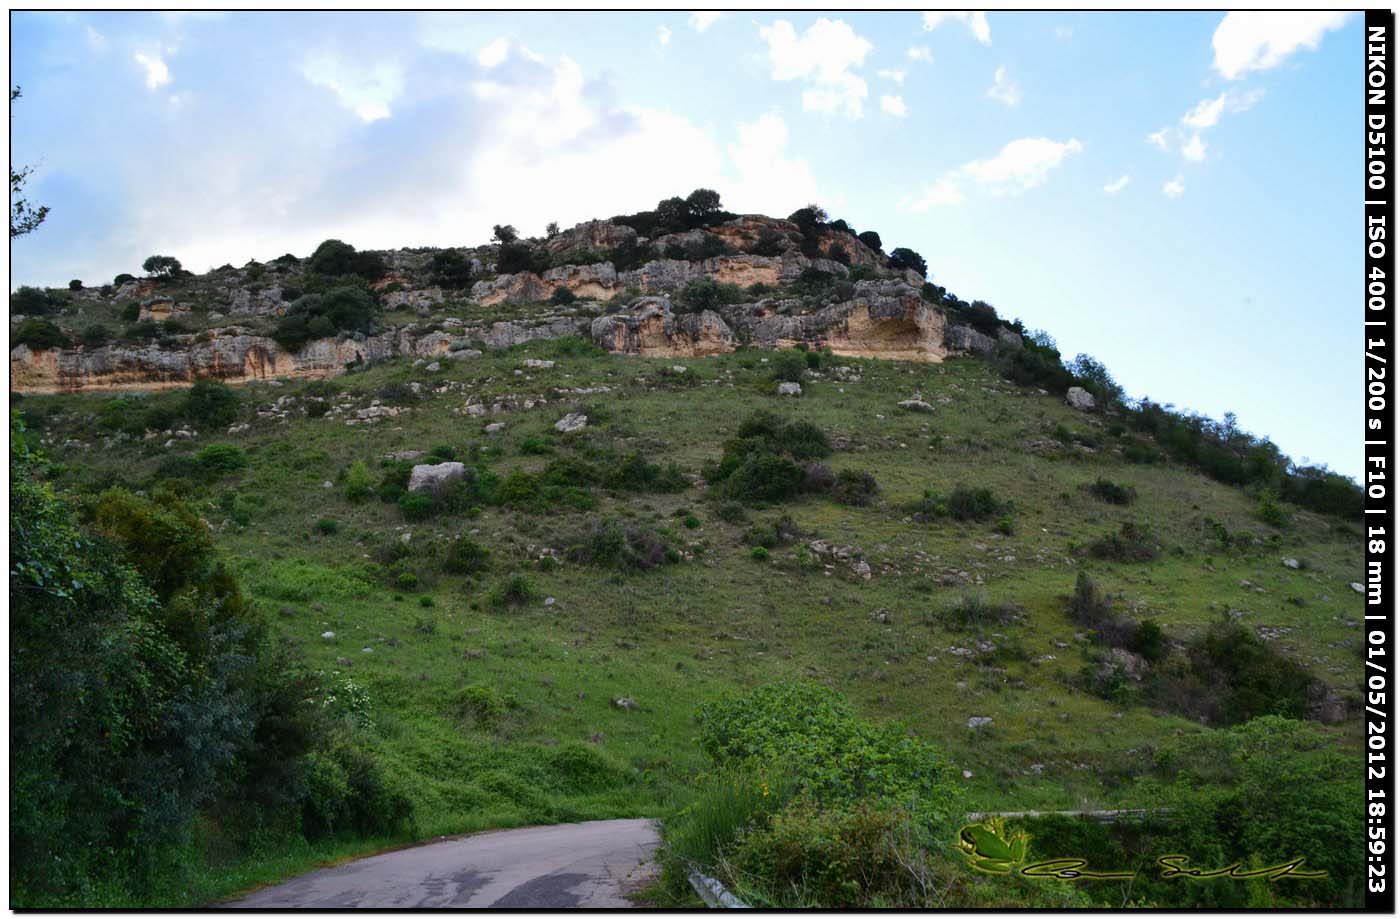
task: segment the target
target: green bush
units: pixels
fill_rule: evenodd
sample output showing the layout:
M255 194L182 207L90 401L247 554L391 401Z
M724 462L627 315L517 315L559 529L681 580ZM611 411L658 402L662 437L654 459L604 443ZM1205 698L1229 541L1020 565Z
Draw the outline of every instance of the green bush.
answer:
M292 302L271 336L287 351L297 351L312 340L331 337L341 332L372 332L378 313L378 306L368 291L358 286L337 286L323 293L306 294Z
M1148 530L1136 523L1129 521L1122 524L1118 533L1108 534L1090 543L1087 548L1088 555L1098 559L1128 562L1143 562L1152 560L1158 556L1160 549Z
M1281 529L1290 525L1291 517L1282 505L1276 493L1269 489L1262 489L1258 498L1257 512L1260 519L1271 526Z
M874 503L879 491L877 482L869 472L850 470L842 470L837 474L830 491L831 496L839 503L856 506L868 506Z
M946 607L937 613L937 620L947 628L956 631L980 631L996 626L1002 626L1018 618L1017 606L1009 603L997 603L989 601L981 594L965 594L955 603Z
M624 570L646 570L670 562L666 543L655 533L643 527L622 523L612 518L591 520L582 532L578 534L567 548L567 556L574 562Z
M449 544L442 563L443 570L449 573L466 575L479 573L485 570L489 563L490 554L489 550L467 537L458 537Z
M493 687L477 684L473 684L465 687L458 692L455 703L458 714L472 726L479 729L490 730L497 727L507 714L508 706L504 697Z
M368 498L373 493L373 480L368 468L362 460L355 460L347 470L345 480L345 496L347 500L357 503Z
M200 450L195 456L195 462L210 478L219 478L241 470L247 466L247 456L241 448L230 444L211 444Z
M1092 494L1107 503L1119 505L1130 505L1137 499L1137 492L1133 487L1121 485L1101 477L1089 487Z
M10 315L15 316L21 315L30 316L41 316L52 312L60 303L50 292L44 289L26 285L20 287L10 294Z
M231 424L237 419L240 407L240 399L236 392L221 382L202 380L195 383L186 393L180 408L180 415L197 425L218 427Z
M999 501L989 488L971 488L960 485L945 497L926 489L923 497L906 508L917 522L927 522L937 518L950 517L959 521L984 521L1007 514L1011 509L1011 504Z
M170 256L152 255L143 262L142 268L148 275L158 278L169 278L180 274L183 269L179 260Z
M437 510L436 503L433 496L426 492L405 492L398 498L397 503L405 520L412 522L419 522L430 518Z
M387 267L379 255L367 252L357 252L355 247L338 240L328 239L319 245L308 260L308 266L311 271L324 276L339 276L354 275L369 281L377 280L387 274Z
M552 293L550 297L550 303L557 305L566 305L574 303L578 298L573 292L566 287L557 287Z
M521 606L534 601L538 598L538 591L528 579L519 574L510 577L496 585L487 597L491 606L499 608Z
M471 261L460 250L446 249L435 253L428 263L428 270L430 278L435 285L446 289L457 290L469 287L473 279Z
M807 368L807 359L805 353L797 350L784 350L776 353L770 360L770 364L773 378L777 381L800 382L804 379Z
M57 325L42 319L27 319L22 323L12 337L12 343L18 345L22 344L36 351L40 351L66 347L69 343L68 337Z
M676 295L675 299L682 312L697 312L716 309L720 306L739 302L743 296L743 292L737 285L717 282L712 278L705 277L690 280Z

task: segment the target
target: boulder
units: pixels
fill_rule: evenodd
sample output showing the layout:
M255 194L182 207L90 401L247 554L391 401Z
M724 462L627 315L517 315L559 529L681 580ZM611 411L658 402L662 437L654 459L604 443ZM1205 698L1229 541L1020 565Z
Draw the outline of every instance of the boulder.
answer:
M408 488L409 492L436 491L449 482L463 478L465 474L465 465L460 462L445 462L437 464L415 465L411 472Z
M587 425L588 420L586 415L579 413L568 413L554 424L555 430L561 433L571 433L584 429Z
M1284 558L1282 561L1283 566L1293 570L1297 570L1301 567L1301 563L1296 558Z
M973 716L968 719L967 724L968 728L973 729L978 729L993 725L993 718L985 716Z
M783 381L778 384L777 391L779 395L794 396L800 396L802 393L802 387L800 383Z
M1085 389L1077 387L1070 387L1066 394L1066 401L1071 407L1081 411L1090 411L1094 409L1096 404L1094 397Z
M944 333L944 344L948 351L955 353L987 355L994 354L997 347L996 340L968 326L960 325L948 325Z
M935 410L934 406L927 402L920 399L908 399L897 403L899 408L909 411L924 413L933 413Z

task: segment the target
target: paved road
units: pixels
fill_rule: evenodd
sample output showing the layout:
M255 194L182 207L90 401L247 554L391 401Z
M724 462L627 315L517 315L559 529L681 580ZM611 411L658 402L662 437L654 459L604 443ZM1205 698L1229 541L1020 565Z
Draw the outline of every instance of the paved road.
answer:
M625 894L646 879L655 868L649 858L660 840L654 824L647 819L625 819L489 832L386 853L311 873L223 905L242 909L472 907L549 909L570 907L611 908L631 906Z

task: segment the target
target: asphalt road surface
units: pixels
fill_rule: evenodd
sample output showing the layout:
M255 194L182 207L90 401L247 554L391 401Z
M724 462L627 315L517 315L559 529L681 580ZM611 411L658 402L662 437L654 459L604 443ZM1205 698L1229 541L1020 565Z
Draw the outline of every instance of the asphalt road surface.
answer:
M654 823L644 819L623 819L495 831L403 849L312 872L285 883L264 889L222 906L239 909L472 907L481 908L612 908L632 906L625 894L647 879L654 869L650 856L660 840Z

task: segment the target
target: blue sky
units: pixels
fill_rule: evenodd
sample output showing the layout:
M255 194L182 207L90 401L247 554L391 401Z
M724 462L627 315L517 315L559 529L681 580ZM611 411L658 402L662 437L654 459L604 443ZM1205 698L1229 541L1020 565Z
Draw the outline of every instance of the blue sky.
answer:
M1334 13L989 13L229 14L31 13L11 17L12 80L25 90L10 120L15 160L38 165L29 192L53 211L41 230L12 244L12 283L103 282L159 251L195 270L310 250L328 236L366 247L482 244L500 221L525 231L643 208L701 185L719 189L729 210L784 215L810 202L925 256L938 283L1053 334L1067 356L1086 351L1106 363L1129 393L1218 416L1234 410L1243 428L1271 436L1286 452L1355 476L1360 472L1361 267L1360 16Z

